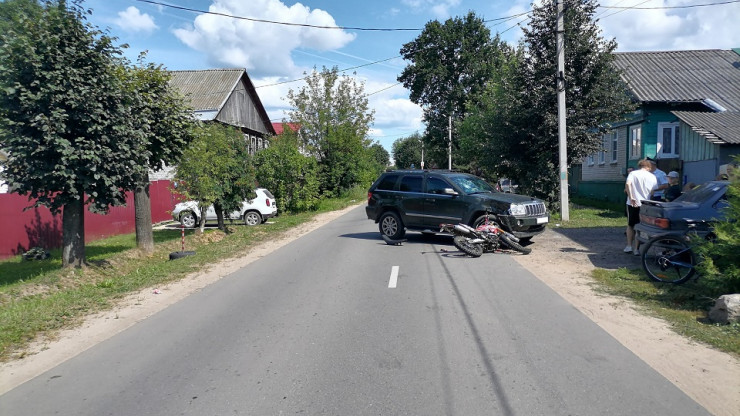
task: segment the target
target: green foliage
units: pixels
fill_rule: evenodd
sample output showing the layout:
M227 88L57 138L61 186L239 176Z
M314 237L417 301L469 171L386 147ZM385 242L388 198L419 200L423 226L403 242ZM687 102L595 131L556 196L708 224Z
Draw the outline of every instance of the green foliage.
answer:
M318 160L319 168L319 182L322 195L330 197L341 195L345 191L359 184L367 187L382 169L377 162L379 154L366 137L374 118L374 112L368 109L368 101L364 91L364 85L346 76L339 77L337 67L330 70L325 68L320 72L315 71L306 77L306 86L297 92L290 90L287 97L294 109L290 112L290 122L300 126L301 149Z
M731 181L728 191L728 199L729 205L726 209L725 221L715 223L714 230L717 237L714 241L707 241L696 249L702 259L698 267L703 279L711 283L717 291L716 295L735 293L740 293L740 172L735 171L731 177Z
M452 116L455 121L464 120L467 114L466 102L477 98L483 90L487 82L495 72L498 65L495 52L502 44L498 36L492 39L484 21L470 11L465 17L450 18L443 23L431 21L426 24L421 34L411 42L404 44L400 52L404 59L410 63L402 72L398 79L410 92L410 100L424 108L424 120L427 124L425 135L426 150L430 166L447 166L448 117ZM453 146L456 151L458 143L453 139Z
M92 210L105 213L111 205L122 205L125 201L124 189L132 189L138 148L135 140L128 132L134 119L122 81L117 75L121 51L112 44L112 39L85 22L85 15L78 2L48 2L41 12L41 18L30 19L22 13L11 15L13 29L5 33L0 48L0 60L3 64L0 73L0 147L9 154L4 175L13 191L37 199L36 205L46 205L55 213L68 203L79 201L85 196Z
M320 196L318 176L318 163L314 157L301 154L297 136L291 129L285 129L284 133L272 139L271 146L258 152L255 156L254 161L257 183L274 193L278 206L279 212L301 212L315 209L319 202Z
M395 166L399 169L405 169L410 168L412 164L417 168L421 168L422 152L423 144L421 135L417 133L410 135L412 136L397 139L392 146L393 157L395 162Z
M138 164L144 173L150 169L157 171L168 165L175 165L194 137L195 120L192 115L192 110L177 90L170 86L169 81L171 77L162 66L144 62L145 54L141 54L137 65L129 67L122 67L120 75L125 83L132 110L136 116L133 120L134 127L129 133L137 136L140 146Z
M253 196L255 184L254 170L243 135L235 128L216 123L210 123L196 128L195 138L184 152L177 170L178 191L188 199L197 200L202 210L213 204L221 214L233 211L240 207L242 201Z
M461 136L472 141L466 145L466 155L481 153L488 146L489 152L480 163L489 169L517 180L523 193L546 199L551 202L551 208L556 209L559 198L559 161L557 89L556 4L549 0L534 9L528 27L523 28L524 36L515 62L508 60L501 73L488 85L481 105L469 105L470 111L481 109L474 119L465 121ZM567 115L567 145L568 163L576 162L599 148L602 136L612 123L622 120L632 107L613 64L616 42L604 40L594 18L596 3L592 0L570 0L565 3L565 75L565 87Z

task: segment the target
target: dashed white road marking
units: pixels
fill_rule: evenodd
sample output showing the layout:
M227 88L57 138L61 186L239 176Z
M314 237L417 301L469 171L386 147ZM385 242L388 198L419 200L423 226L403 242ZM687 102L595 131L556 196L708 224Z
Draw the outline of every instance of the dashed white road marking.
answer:
M399 268L399 266L392 266L390 278L388 286L388 288L396 288L397 284Z

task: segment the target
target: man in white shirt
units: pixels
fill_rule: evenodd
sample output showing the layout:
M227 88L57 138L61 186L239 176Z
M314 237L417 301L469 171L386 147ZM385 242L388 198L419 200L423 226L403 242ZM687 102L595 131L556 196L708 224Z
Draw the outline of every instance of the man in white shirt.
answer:
M653 166L648 159L643 159L638 162L638 169L634 170L627 176L626 183L627 200L626 205L628 221L626 233L627 241L627 245L623 251L627 253L631 252L635 255L639 255L639 242L635 239L634 226L640 222L639 213L642 200L649 200L652 192L658 185L656 177L652 172Z

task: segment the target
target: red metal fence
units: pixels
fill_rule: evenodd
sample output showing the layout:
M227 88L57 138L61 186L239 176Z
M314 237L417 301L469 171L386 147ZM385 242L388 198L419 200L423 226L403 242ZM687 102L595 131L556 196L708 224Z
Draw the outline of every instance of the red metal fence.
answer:
M47 249L62 247L62 219L61 214L54 216L44 207L23 210L31 204L27 197L15 194L0 194L0 259L20 254L29 249L38 246ZM135 232L135 219L132 193L127 193L127 206L111 208L107 215L95 214L85 210L85 242L120 234ZM150 183L150 192L152 221L156 223L172 219L170 213L178 199L169 191L170 181L163 180Z

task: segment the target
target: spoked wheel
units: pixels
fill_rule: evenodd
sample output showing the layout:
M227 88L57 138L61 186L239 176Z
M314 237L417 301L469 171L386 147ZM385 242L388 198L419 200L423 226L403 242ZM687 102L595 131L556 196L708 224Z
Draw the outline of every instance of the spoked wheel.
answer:
M695 274L696 259L694 254L686 242L675 236L654 237L649 241L644 248L642 254L642 264L645 271L651 279L658 282L680 284L689 280Z
M186 228L191 228L195 227L197 223L197 219L194 214L190 211L184 211L180 216L180 223Z
M483 248L482 244L472 243L470 239L466 237L462 236L454 236L453 241L454 246L468 255L472 257L480 257L483 253Z
M264 221L259 213L259 212L254 211L250 211L246 213L245 213L243 218L244 220L245 225L250 226L254 226L262 223Z
M525 247L516 242L512 239L506 234L501 234L500 239L504 244L517 251L523 254L528 254L532 252L531 248Z
M379 231L388 237L393 240L399 240L403 238L405 234L405 229L401 220L397 214L389 211L390 212L383 213L379 220Z

